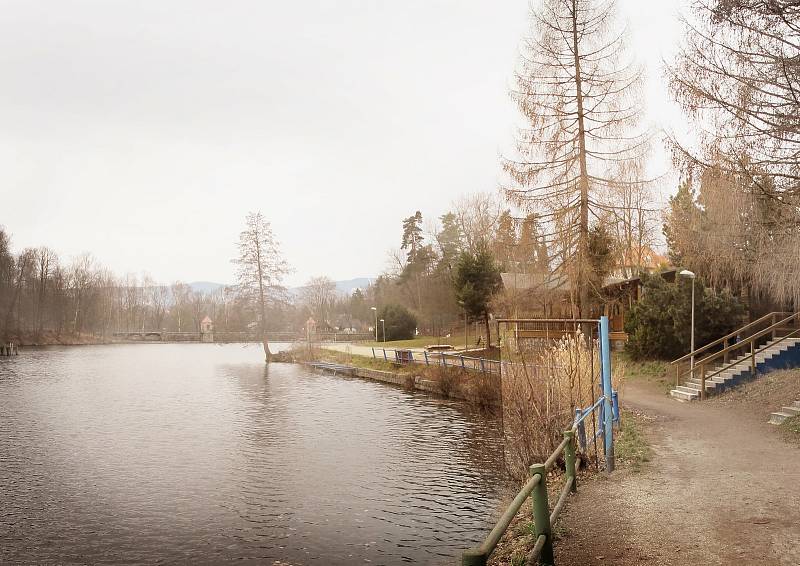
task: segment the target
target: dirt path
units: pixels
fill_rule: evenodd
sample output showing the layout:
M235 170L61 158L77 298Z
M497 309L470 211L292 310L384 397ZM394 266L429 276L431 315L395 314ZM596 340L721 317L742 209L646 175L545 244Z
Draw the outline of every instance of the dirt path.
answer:
M652 460L641 472L619 471L604 479L580 486L578 497L571 500L559 524L556 557L558 566L654 564L659 565L721 564L800 565L800 449L785 442L773 427L750 413L711 403L678 403L645 383L627 382L621 400L628 408L643 414L648 422L646 433L653 450Z

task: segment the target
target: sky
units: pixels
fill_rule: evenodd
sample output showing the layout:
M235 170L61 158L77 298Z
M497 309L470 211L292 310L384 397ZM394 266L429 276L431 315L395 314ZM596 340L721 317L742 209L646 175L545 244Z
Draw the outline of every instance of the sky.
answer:
M270 222L294 271L286 282L295 286L318 274L338 280L380 274L386 267L388 250L399 246L402 219L419 209L427 219L440 216L462 194L496 190L504 180L499 156L511 153L519 115L508 95L522 39L529 29L528 0L294 0L290 2L270 0L70 0L66 1L4 0L0 20L0 223L11 233L14 249L47 244L66 259L87 251L117 274L146 272L159 281L234 281L235 245L247 212L260 210ZM670 57L682 34L677 18L683 0L618 0L620 16L629 23L630 44L646 68L647 121L655 127L676 127L685 119L668 99L661 60ZM669 158L658 147L652 167L668 174ZM674 189L670 181L660 188L663 197Z

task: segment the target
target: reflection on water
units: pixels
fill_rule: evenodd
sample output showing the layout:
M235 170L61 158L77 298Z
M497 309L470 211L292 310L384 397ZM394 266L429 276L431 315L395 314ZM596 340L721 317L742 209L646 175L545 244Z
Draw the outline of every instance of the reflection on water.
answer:
M453 563L463 548L483 538L497 510L501 454L499 423L461 405L367 381L315 374L297 365L273 364L266 369L259 347L198 344L145 344L26 350L18 357L0 360L0 563L90 563L221 562L315 564Z

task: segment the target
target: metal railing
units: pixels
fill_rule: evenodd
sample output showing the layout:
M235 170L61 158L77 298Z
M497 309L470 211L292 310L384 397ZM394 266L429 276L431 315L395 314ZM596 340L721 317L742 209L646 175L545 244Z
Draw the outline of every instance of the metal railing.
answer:
M438 366L460 368L466 370L487 373L500 374L503 365L508 363L486 358L472 357L454 353L440 352L416 351L405 349L392 349L372 347L373 358L400 364L407 364L412 363L430 366Z
M679 367L679 363L694 355L695 359L693 367L683 373L676 369L676 386L680 384L681 376L688 376L700 382L700 399L706 399L706 382L725 371L749 360L751 375L755 376L757 364L756 356L771 347L793 337L800 335L800 312L791 314L777 321L778 317L788 313L774 312L758 319L734 332L723 337L671 363ZM723 348L697 360L697 353L721 344ZM743 337L741 334L767 322L771 322L767 327ZM779 338L779 333L783 333Z
M576 408L575 419L571 428L563 433L563 440L545 462L532 465L529 469L530 478L517 494L483 542L478 546L462 553L462 566L485 566L499 542L526 501L530 496L536 540L535 545L526 557L526 564L554 564L552 528L565 506L570 493L577 493L577 471L580 467L581 457L576 451L576 440L581 449L581 453L585 455L588 445L586 438L585 420L590 416L597 421L598 432L594 435L594 440L604 435L605 419L603 413L606 402L605 396L601 396L592 406L584 410ZM565 481L558 498L552 510L549 509L547 477L562 453L564 455L565 467ZM619 407L616 392L613 392L613 422L619 422Z
M615 468L613 430L614 422L619 422L619 405L616 393L612 388L609 319L605 315L596 321L585 321L597 325L600 349L602 386L602 394L594 404L585 409L577 408L571 429L563 432L564 439L543 464L536 463L529 468L530 478L519 492L481 545L462 554L462 566L484 566L526 500L531 497L536 542L526 559L526 564L554 564L552 532L552 525L558 518L566 503L569 494L577 491L577 470L580 466L580 462L576 465L575 439L577 434L582 453L586 453L587 446L585 422L590 415L597 430L592 439L596 449L597 438L603 438L606 471L611 472ZM565 482L551 513L548 502L547 475L563 452L565 463Z
M671 365L675 367L676 381L676 387L681 381L692 373L691 359L694 358L696 368L698 359L703 355L717 347L722 346L721 350L726 350L732 345L742 340L745 335L751 335L756 332L759 326L770 326L775 325L779 317L792 313L781 311L775 311L767 314L753 321L722 337L702 346L671 362ZM723 356L723 364L728 362L729 356Z

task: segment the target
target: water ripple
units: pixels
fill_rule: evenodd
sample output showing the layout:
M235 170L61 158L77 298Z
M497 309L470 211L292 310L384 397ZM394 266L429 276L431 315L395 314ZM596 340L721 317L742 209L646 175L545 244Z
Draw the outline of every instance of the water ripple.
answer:
M0 563L261 563L279 560L293 564L446 564L485 534L498 505L500 447L498 422L456 404L369 381L314 374L299 366L275 364L265 369L258 347L154 344L38 349L0 362Z

